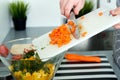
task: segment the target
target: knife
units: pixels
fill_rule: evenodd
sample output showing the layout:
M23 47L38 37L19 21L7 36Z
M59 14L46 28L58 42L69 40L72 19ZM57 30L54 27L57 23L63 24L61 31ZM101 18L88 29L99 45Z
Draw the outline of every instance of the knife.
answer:
M74 22L74 23L76 27L75 26L75 31L73 33L71 32L72 34L75 39L79 39L80 37L80 30L78 26L77 21L75 17L75 15L72 11L70 14L70 19L69 17L68 22L69 20ZM71 31L72 27L73 26L69 25L68 26L70 30Z

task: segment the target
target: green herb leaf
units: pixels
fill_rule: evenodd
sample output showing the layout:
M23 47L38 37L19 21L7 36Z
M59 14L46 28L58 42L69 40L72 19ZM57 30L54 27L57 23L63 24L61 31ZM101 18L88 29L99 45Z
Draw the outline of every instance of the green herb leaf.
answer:
M27 58L31 58L30 57L35 55L35 50L31 50L26 53L25 54L23 58L23 59Z
M50 69L46 66L44 68L43 66L43 70L46 71L44 72L50 74Z

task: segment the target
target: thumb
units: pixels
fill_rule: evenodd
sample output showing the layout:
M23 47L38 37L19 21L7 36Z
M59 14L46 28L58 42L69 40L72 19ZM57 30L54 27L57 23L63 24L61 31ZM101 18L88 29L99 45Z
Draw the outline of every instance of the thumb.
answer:
M120 7L119 7L115 9L110 11L110 13L114 16L119 15L120 13Z
M120 23L117 24L113 26L115 29L120 29Z

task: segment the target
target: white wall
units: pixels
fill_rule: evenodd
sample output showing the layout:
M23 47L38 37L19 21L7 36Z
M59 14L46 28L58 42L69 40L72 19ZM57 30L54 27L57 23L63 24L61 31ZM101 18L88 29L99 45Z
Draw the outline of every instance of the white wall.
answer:
M47 27L49 26L52 27L53 26L57 26L61 24L63 20L60 13L59 2L59 0L23 0L26 1L28 4L29 2L28 20L27 18L27 27L41 27L46 26L44 27L48 26ZM8 0L11 1L16 1L14 0Z
M27 25L29 27L33 27L48 26L57 26L61 24L61 17L59 7L59 0L26 0L29 1L30 5L30 9L28 14L28 18Z
M116 0L100 0L100 7L108 8L112 9L116 8Z
M7 34L10 28L9 14L8 11L8 0L0 0L0 42L1 44Z

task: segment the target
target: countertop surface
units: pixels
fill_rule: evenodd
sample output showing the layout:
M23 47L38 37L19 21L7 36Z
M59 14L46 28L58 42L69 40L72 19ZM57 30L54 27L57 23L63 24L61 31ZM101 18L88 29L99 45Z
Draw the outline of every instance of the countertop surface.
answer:
M25 37L30 38L28 37L33 38L35 38L41 36L43 34L48 32L54 28L56 27L42 27L40 28L28 28L24 31L15 31L12 27L11 29L6 37L3 42L3 43L8 41L11 40L22 38L27 38ZM119 76L120 72L120 69L119 68L114 61L113 56L112 58L113 50L103 50L99 51L101 50L97 51L98 50L94 51L80 51L76 50L78 51L71 50L73 51L68 50L68 52L82 54L88 54L86 55L95 54L105 54L107 57L115 73L118 78L118 80L120 80L120 74ZM0 72L1 70L3 68L0 68Z

